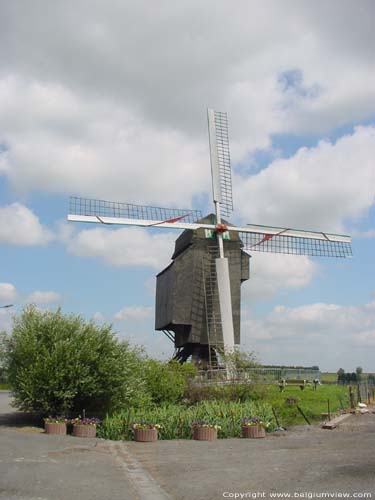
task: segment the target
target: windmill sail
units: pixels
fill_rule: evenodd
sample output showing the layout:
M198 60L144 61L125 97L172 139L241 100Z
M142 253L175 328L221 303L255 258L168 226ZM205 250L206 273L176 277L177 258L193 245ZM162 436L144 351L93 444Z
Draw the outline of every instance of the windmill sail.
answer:
M273 228L256 225L249 227L247 231L243 231L243 228L239 228L239 235L244 245L244 250L248 252L255 251L311 256L326 257L339 257L343 258L352 256L351 241L350 236L331 234L320 232L313 232L291 229Z
M200 228L207 229L212 232L216 230L216 225L198 222L202 217L200 210L189 210L164 208L75 197L71 197L70 202L68 220L76 222L85 222L121 225L134 225L138 226L196 230ZM255 251L325 257L352 257L351 236L318 232L254 225L249 225L242 227L227 225L227 232L237 232L242 240L245 251L250 252Z
M172 224L178 221L186 223L191 223L202 218L202 213L198 210L165 208L116 202L76 197L70 197L68 220L79 222L101 222L107 224L125 224L147 226L166 224Z
M227 113L220 112L209 109L207 110L210 152L212 177L213 195L214 201L220 203L221 209L221 214L229 217L233 210L232 184L231 173L231 167L229 145Z

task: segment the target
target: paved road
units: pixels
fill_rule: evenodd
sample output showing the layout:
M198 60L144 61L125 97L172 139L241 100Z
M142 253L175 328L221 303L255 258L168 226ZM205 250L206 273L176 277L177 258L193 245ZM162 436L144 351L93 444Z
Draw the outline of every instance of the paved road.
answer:
M9 419L9 412L7 418L0 416L0 500L138 500L161 500L165 499L188 500L214 500L224 498L234 498L234 494L247 494L247 498L269 498L271 493L299 492L299 499L318 492L341 493L370 493L375 500L375 414L352 417L334 431L322 430L318 428L301 428L278 436L274 435L262 440L227 439L211 443L188 441L160 441L156 443L114 442L95 439L80 439L69 436L47 436L35 427L25 426L25 420L19 426L14 416ZM9 395L0 391L0 414L9 411Z

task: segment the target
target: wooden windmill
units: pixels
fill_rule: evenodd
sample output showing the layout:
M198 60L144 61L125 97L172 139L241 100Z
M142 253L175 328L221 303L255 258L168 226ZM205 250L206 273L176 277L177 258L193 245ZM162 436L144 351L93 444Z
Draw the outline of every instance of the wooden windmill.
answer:
M237 298L241 282L248 278L248 259L242 254L254 251L325 257L348 257L352 255L350 236L285 228L251 225L237 227L221 218L231 216L233 208L232 187L227 118L227 114L209 109L207 113L210 150L213 197L215 213L205 218L196 210L171 209L72 197L70 201L68 220L76 222L98 223L110 225L124 225L185 230L177 240L172 264L158 275L156 305L156 329L163 330L173 341L177 350L177 358L184 362L190 354L198 358L211 360L211 355L217 347L222 347L225 353L231 353L239 339L239 302ZM208 253L207 265L203 264L195 273L189 272L189 249L194 244L199 247L200 240L205 240L205 252L198 258L202 261ZM181 256L187 261L180 266Z

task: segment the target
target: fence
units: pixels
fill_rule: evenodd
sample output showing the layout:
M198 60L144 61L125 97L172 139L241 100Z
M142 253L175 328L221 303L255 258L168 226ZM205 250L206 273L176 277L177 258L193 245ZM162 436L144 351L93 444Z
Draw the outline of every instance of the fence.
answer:
M374 402L375 390L375 384L367 381L363 381L363 382L351 385L353 391L357 402L368 403Z
M268 384L279 382L279 381L284 379L303 380L311 381L315 379L320 379L321 374L319 369L307 368L291 368L287 367L279 368L260 368L235 369L229 373L226 369L205 370L199 371L195 381L202 383L224 383L237 381L238 382Z

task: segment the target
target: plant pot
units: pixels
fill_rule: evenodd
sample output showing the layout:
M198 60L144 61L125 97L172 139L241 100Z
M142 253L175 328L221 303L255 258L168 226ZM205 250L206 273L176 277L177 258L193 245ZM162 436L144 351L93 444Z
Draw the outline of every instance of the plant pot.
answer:
M134 432L134 440L138 442L154 442L158 440L158 430L156 429L135 429Z
M73 436L77 437L90 438L95 438L96 436L96 426L94 425L90 425L74 424L73 427Z
M217 429L213 428L203 427L194 427L193 432L193 439L195 440L212 441L217 439Z
M45 426L45 433L47 434L66 435L67 431L67 427L66 423L47 423L46 421Z
M265 438L266 436L266 432L264 427L262 426L254 425L256 426L242 426L242 437L245 438Z

